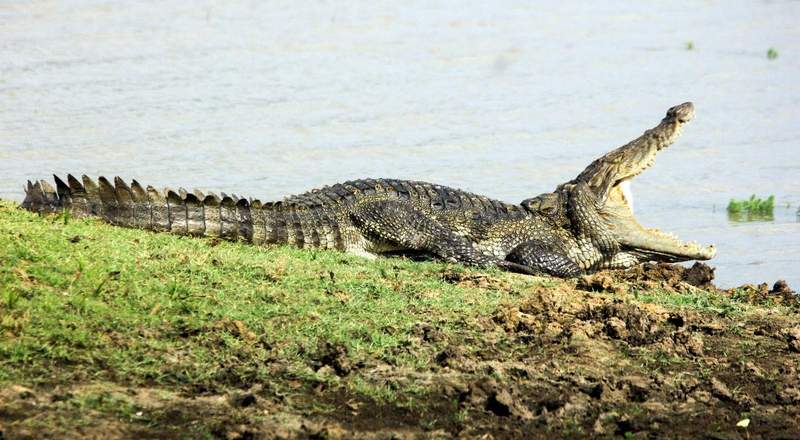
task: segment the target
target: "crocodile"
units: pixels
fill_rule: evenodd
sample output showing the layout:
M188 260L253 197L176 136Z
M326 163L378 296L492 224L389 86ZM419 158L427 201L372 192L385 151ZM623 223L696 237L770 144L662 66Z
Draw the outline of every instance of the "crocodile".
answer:
M94 216L115 225L193 236L206 236L245 241L256 245L285 244L303 248L333 249L372 258L384 254L420 254L451 262L484 267L494 266L514 272L571 277L603 269L628 268L646 261L674 262L712 259L715 247L684 242L671 235L641 226L634 216L630 182L653 164L656 154L673 143L681 133L682 127L694 117L694 105L689 102L670 108L659 124L639 137L591 162L577 177L558 186L552 191L512 204L446 186L418 181L379 178L354 180L327 186L269 203L231 195L145 187L135 180L128 184L117 176L112 182L102 176L96 181L84 175L79 179L70 174L63 180L55 175L55 188L45 180L27 183L22 208L41 213L65 212L74 217Z

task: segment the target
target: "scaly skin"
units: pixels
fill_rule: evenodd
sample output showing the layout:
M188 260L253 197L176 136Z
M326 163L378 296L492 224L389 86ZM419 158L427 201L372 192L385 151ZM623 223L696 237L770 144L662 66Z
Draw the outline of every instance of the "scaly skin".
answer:
M693 107L689 102L671 109L659 126L647 131L643 136L595 161L575 179L559 186L556 190L524 201L518 205L501 202L460 190L424 182L387 179L367 179L345 182L289 197L280 202L268 203L231 196L147 188L135 181L129 186L117 176L113 184L101 176L97 183L84 175L81 182L70 174L65 182L55 176L56 188L44 181L28 185L22 207L40 213L67 211L76 217L97 216L114 225L196 236L211 236L257 244L285 244L305 248L335 249L369 257L394 252L417 252L432 255L443 260L477 266L494 266L531 274L542 273L570 277L608 267L626 267L648 259L680 261L700 256L672 253L666 238L654 234L658 252L646 253L647 232L633 218L619 183L637 175L650 164L656 152L674 141L682 124L692 118Z

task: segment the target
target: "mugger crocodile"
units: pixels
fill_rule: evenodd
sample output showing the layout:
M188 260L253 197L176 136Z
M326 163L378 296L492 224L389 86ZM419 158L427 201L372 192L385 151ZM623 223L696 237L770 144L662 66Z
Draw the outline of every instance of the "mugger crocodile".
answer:
M23 208L39 213L66 212L75 217L96 216L114 225L195 236L211 236L257 244L287 244L304 248L334 249L369 257L392 253L420 253L451 262L477 266L495 266L518 272L570 277L603 269L630 267L645 261L673 262L712 259L715 247L683 242L674 236L641 226L633 215L630 181L652 165L658 152L672 144L695 113L693 104L689 102L670 108L659 124L634 140L598 158L574 179L552 190L514 205L445 186L423 182L391 179L361 179L323 187L276 202L264 202L229 195L145 187L135 180L129 185L117 176L112 182L101 176L97 182L84 175L80 180L69 174L65 181L55 175L55 188L44 180L27 184Z

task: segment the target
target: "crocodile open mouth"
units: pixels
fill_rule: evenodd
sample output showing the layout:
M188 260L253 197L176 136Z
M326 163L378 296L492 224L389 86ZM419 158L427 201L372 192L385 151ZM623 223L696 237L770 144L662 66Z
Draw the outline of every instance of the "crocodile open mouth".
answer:
M636 219L633 213L632 197L629 178L613 186L601 212L616 239L624 251L638 257L639 260L648 260L670 262L693 260L707 260L713 258L716 252L714 245L703 246L696 242L687 242L683 241L673 234L656 229L643 227Z
M575 180L587 182L600 201L604 202L600 211L613 235L621 246L623 252L627 252L641 261L649 260L670 262L711 259L716 253L714 246L703 246L695 242L684 242L674 235L640 225L634 216L633 207L633 197L630 186L631 181L654 163L657 153L671 144L680 134L682 126L694 117L694 105L688 102L669 109L665 117L658 126L646 131L642 136L631 142L610 152L592 163Z

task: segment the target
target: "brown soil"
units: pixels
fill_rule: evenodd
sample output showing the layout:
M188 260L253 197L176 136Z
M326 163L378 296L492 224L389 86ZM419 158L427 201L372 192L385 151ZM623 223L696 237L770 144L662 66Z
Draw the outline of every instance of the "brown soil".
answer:
M412 371L379 362L355 364L343 348L324 342L307 358L318 372L380 384L402 393L412 382L423 395L411 404L376 402L339 387L282 377L278 367L275 381L297 387L298 393L287 395L266 383L216 394L193 394L147 388L129 388L107 383L36 389L13 386L0 390L0 438L82 437L87 438L178 438L202 431L226 439L265 438L570 438L580 437L757 439L797 439L800 432L800 320L797 313L798 297L784 284L741 287L720 292L739 301L795 307L795 312L779 314L766 307L733 314L656 305L636 300L636 291L658 289L704 295L698 288L713 289L713 269L699 263L691 268L652 264L628 272L601 273L551 287L538 287L513 302L501 305L492 316L462 322L466 328L481 330L479 341L467 337L450 339L433 325L421 322L416 330L421 344L441 344L430 369ZM482 275L447 272L442 275L450 282L502 289L503 283ZM91 396L122 408L116 411L97 411L78 404L75 396ZM90 421L69 432L60 431L58 420L80 417ZM126 414L125 405L139 410Z

